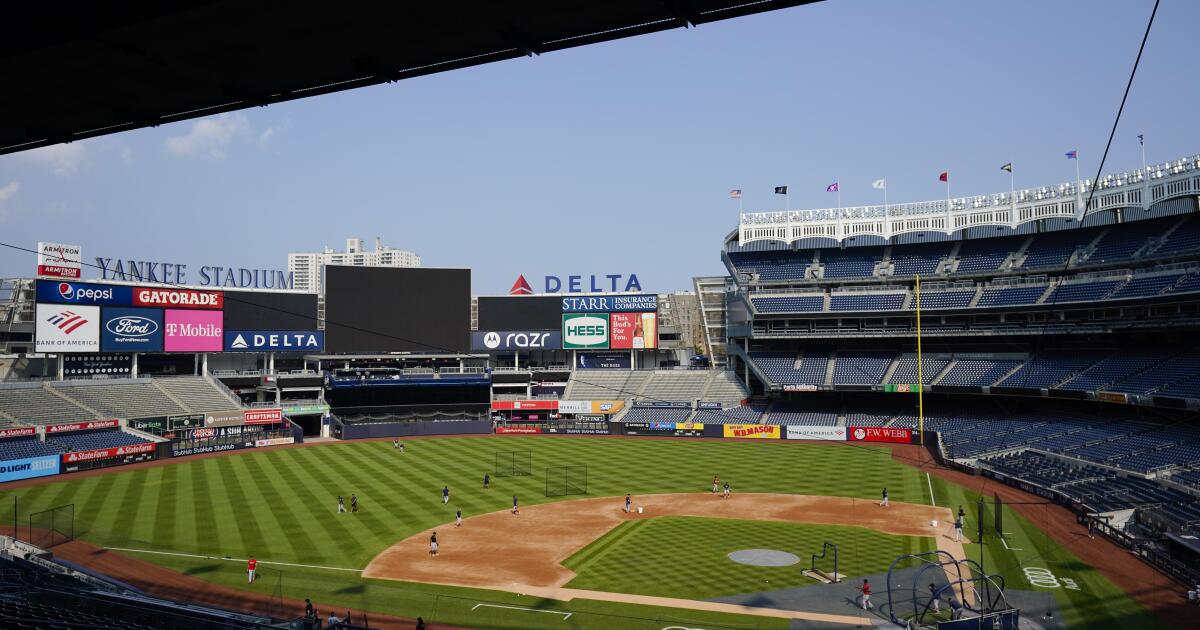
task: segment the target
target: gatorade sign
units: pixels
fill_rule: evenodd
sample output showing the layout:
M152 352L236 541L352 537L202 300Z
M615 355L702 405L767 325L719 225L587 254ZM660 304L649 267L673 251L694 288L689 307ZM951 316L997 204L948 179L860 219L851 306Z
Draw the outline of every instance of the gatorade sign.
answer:
M563 314L563 349L609 349L609 333L610 315L606 313L578 313L576 314Z

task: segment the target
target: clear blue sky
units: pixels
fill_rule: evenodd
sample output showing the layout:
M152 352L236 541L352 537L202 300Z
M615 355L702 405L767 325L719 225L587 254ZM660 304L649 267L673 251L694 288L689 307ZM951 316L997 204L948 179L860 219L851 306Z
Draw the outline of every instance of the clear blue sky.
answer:
M1094 174L1153 2L1149 0L999 2L832 0L814 5L415 79L0 158L0 240L32 247L39 240L82 244L86 259L102 256L187 263L194 275L203 264L285 269L286 252L343 246L346 236L382 237L385 243L420 252L426 266L472 268L476 294L503 294L520 272L537 285L542 275L637 273L648 292L690 288L690 276L720 273L719 245L737 221L737 205L726 193L742 187L747 211L783 207L772 186L790 185L792 208L829 207L835 200L823 188L839 178L845 204L882 202L869 182L887 176L890 202L941 198L937 174L948 168L956 196L1008 190L1002 163L1014 162L1018 188L1074 179L1074 166L1062 154L1078 146L1084 172ZM1200 153L1195 25L1200 23L1200 1L1164 0L1105 171L1138 167L1137 133L1145 133L1151 162ZM0 276L29 276L36 264L30 255L0 251Z

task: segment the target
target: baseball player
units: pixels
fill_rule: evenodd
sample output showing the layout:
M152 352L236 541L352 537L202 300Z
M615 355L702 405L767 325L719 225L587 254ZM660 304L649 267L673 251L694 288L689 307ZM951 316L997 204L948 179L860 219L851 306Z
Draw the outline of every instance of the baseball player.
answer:
M461 508L456 510L456 527L461 527L462 523L462 512Z
M723 488L723 498L728 499L731 493L731 487L728 481L725 481Z
M398 438L393 441L393 447L395 450L399 450L400 446Z
M963 518L960 514L957 518L954 523L955 539L956 542L961 542L961 539L963 527Z
M888 491L886 487L882 490L882 499L881 504L880 502L881 507L888 507L889 503Z
M515 515L519 515L518 500L517 496L513 494L512 507L512 513Z
M399 450L400 454L404 454L405 450L405 447L403 443L399 443Z
M438 556L438 546L437 535L434 531L431 536L430 543L430 556Z
M340 513L345 513L346 511L344 499L341 495L338 495L337 500L338 507L337 511L340 515Z
M444 486L442 490L442 498L443 504L448 504L450 492L448 486Z
M254 582L256 578L256 569L257 561L252 555L247 561L248 579L248 583Z
M352 494L351 501L351 513L357 513L358 509L358 500L356 494Z
M626 513L631 513L631 496L628 492L625 498L625 505L624 509Z
M867 579L864 579L862 585L859 590L860 590L862 594L861 598L862 604L862 609L866 610L874 607L870 602L871 588Z
M719 489L719 476L714 475L711 492L716 495Z
M940 612L940 600L937 595L937 590L934 584L930 583L928 588L929 588L931 600L931 606L932 612L936 613Z
M490 485L490 476L489 474L485 472L483 479L483 485L484 489L489 489Z

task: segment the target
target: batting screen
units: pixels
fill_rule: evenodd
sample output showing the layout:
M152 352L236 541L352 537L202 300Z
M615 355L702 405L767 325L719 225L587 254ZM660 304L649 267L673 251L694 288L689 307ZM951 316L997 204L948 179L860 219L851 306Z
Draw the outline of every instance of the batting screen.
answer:
M29 514L28 520L28 541L32 544L43 549L48 549L54 546L74 539L74 504L66 504L42 511Z
M998 494L994 494L994 523L996 534L1000 536L1004 536L1003 519L1003 503Z
M570 466L557 466L547 467L545 471L545 496L549 497L571 495L580 495L587 494L587 465L572 465Z
M531 476L531 451L527 450L519 450L517 451L500 451L495 453L495 458L493 475L497 477L524 476Z

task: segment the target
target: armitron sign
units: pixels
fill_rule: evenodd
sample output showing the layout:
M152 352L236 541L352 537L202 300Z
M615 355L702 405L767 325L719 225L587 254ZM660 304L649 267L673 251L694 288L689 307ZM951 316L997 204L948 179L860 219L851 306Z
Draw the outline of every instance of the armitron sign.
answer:
M81 277L81 247L77 245L69 245L45 242L38 242L38 248L37 277L72 279L77 279Z

